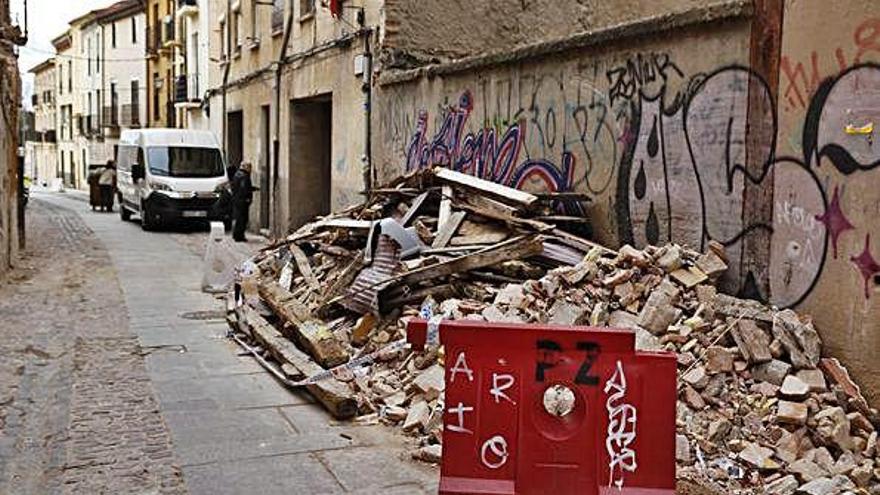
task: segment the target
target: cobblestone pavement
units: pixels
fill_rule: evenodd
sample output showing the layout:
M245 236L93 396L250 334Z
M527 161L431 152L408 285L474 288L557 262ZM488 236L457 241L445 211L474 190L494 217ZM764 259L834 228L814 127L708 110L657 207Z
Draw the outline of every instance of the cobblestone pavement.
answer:
M202 264L199 255L207 235L205 231L143 232L136 223L122 223L117 215L93 213L78 195L34 194L29 209L29 252L24 265L0 290L0 353L0 493L170 493L186 491L197 494L326 494L349 493L394 495L437 493L437 470L410 461L404 440L383 427L334 422L307 394L288 392L226 338L221 303L200 291Z
M180 469L176 466L169 436L158 406L135 336L129 331L122 294L110 258L79 215L71 211L35 199L28 210L29 246L21 265L0 287L0 356L0 482L0 494L84 493L184 493L185 489Z

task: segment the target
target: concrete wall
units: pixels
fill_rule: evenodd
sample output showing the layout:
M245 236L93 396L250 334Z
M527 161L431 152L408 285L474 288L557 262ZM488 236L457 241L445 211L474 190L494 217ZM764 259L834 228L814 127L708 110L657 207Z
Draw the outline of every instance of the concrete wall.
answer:
M630 0L623 2L613 2L598 0L563 1L555 0L498 0L490 2L477 2L466 0L449 0L441 2L418 0L385 0L386 19L383 42L390 55L405 54L398 62L403 63L410 57L417 59L451 59L512 48L537 42L568 37L573 33L600 29L620 24L685 10L710 3L704 0Z
M657 244L672 241L703 249L710 238L725 243L731 264L721 283L723 290L812 314L831 354L844 360L873 401L880 399L880 379L870 371L880 357L880 237L878 180L880 113L880 23L870 0L848 0L835 4L833 17L819 2L757 0L744 10L731 1L724 6L701 1L699 7L653 21L645 19L553 43L542 42L500 53L405 71L384 70L377 90L374 161L383 180L411 169L440 164L526 190L576 191L589 194L594 202L585 208L567 204L562 213L590 216L597 240L612 246ZM409 17L387 20L398 33L424 26L426 17L404 10ZM456 47L456 40L446 38L432 44ZM391 46L406 46L388 34ZM473 51L455 48L455 54Z
M8 271L17 255L19 246L18 217L18 173L17 168L18 110L20 106L21 85L16 56L9 36L15 33L10 27L9 8L8 0L0 0L0 42L0 277Z

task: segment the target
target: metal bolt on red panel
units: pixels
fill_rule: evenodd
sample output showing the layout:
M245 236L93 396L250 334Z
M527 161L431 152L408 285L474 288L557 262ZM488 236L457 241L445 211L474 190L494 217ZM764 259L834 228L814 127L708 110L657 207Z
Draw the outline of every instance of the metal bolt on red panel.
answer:
M446 385L440 494L669 495L675 494L675 449L676 361L673 353L636 352L634 333L625 330L461 321L439 322L440 341L446 349ZM427 320L412 320L408 326L408 340L417 348L423 347L429 336Z

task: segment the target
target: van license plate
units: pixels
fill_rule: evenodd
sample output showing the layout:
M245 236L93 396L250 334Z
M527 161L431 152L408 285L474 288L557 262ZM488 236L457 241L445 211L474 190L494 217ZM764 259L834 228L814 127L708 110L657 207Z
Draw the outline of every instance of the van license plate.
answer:
M197 210L194 210L190 211L183 211L182 214L183 217L192 218L198 218L207 217L207 212L205 211Z

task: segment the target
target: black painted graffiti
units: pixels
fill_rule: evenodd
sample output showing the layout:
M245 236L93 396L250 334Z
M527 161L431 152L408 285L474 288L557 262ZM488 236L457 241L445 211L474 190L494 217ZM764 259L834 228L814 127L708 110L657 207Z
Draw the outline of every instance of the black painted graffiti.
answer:
M563 360L560 354L565 350L557 341L546 339L536 341L536 348L538 352L535 373L535 380L540 383L546 381L546 372L560 364ZM590 373L593 367L601 353L601 348L598 343L585 341L576 343L576 349L584 353L584 357L573 379L574 383L579 385L598 386L599 382L599 377Z
M619 99L630 100L637 96L653 99L666 90L671 78L684 79L684 74L666 53L650 53L648 54L639 54L626 60L626 62L607 71L606 74L610 88L608 92L610 102L613 106Z
M723 282L726 290L771 301L781 306L797 306L816 285L825 264L830 237L835 259L839 235L856 229L840 207L841 184L822 184L817 175L824 157L843 177L880 166L880 157L868 141L848 137L840 114L847 98L860 90L876 98L880 91L880 68L863 64L825 82L815 94L805 120L803 135L804 157L776 157L776 105L765 82L748 68L733 66L695 77L679 107L668 107L658 95L635 97L631 103L631 134L636 137L625 152L618 176L618 220L620 241L642 245L675 241L703 249L710 239L724 243L733 262ZM745 214L744 191L748 187L758 189L773 187L772 221L750 221ZM746 267L743 241L752 236L767 236L770 248L768 269L760 274ZM865 278L866 288L869 280L880 272L880 266L870 252L870 239L866 237L864 252L852 255L851 261ZM761 92L752 101L752 111L762 111L762 120L773 124L768 131L747 137L747 117L750 90ZM760 290L759 280L766 280L770 293ZM834 196L829 204L825 188L834 189ZM855 117L855 125L865 124ZM772 172L774 180L765 180Z

